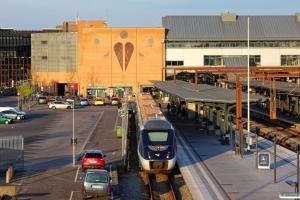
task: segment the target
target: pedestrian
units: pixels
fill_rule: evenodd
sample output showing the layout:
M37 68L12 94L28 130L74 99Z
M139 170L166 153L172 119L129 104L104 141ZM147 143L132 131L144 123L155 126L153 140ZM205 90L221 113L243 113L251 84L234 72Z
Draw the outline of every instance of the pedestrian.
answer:
M162 108L160 103L159 102L159 107L162 112Z
M169 114L171 106L170 107L170 103L169 102L167 106L168 114Z
M177 116L179 116L180 118L181 112L181 104L179 104L178 107L177 112Z
M20 100L19 103L19 110L22 111L22 100Z
M119 101L117 105L117 106L119 110L122 106L122 103Z
M185 119L186 117L186 110L184 106L182 109L182 119Z

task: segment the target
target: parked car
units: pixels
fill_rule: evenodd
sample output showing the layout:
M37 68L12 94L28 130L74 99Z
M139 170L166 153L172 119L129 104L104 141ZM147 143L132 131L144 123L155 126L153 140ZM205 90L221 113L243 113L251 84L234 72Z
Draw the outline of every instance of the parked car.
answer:
M27 118L27 115L20 112L18 112L14 110L5 110L0 112L11 118L16 119L18 120Z
M113 97L111 103L112 106L115 106L113 105L117 106L118 106L118 105L120 102L121 101L117 98Z
M104 156L101 150L87 150L82 158L81 165L82 166L81 170L84 172L86 169L91 168L98 168L103 169L105 166L105 159L103 159L107 156L105 154Z
M49 99L48 101L48 105L49 107L50 103L56 101L55 99Z
M0 112L0 123L5 124L9 124L14 122L14 119L13 119L9 117L4 114L1 114Z
M97 98L94 102L94 104L95 106L100 105L104 105L105 104L105 100L101 98Z
M38 103L41 104L47 104L48 101L46 96L39 96L38 99Z
M19 110L18 108L14 107L0 107L0 112L1 112L5 110L12 110L27 116L28 115L24 112Z
M88 100L84 98L80 99L80 105L84 106L88 106L89 104Z
M90 197L106 196L110 196L111 192L111 188L110 183L111 178L108 173L107 170L99 169L94 169L92 170L87 170L84 175L84 176L79 178L83 180L82 187L82 199L86 199Z
M50 101L49 108L52 109L72 109L73 107L73 105L66 102L60 101L52 101L51 103Z

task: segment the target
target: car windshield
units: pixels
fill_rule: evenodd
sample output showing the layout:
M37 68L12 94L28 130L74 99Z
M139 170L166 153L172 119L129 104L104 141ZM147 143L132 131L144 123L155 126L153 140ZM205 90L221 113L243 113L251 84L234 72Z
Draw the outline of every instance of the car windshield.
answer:
M100 153L93 152L90 152L86 153L85 157L90 158L102 158L102 154Z
M18 108L14 108L15 111L17 112L21 112Z
M7 115L3 114L1 115L0 116L2 118L9 118Z
M87 101L87 99L81 99L81 101Z
M106 173L88 173L86 177L86 182L91 183L107 183L108 181L108 177Z
M112 101L118 101L118 98L113 98Z

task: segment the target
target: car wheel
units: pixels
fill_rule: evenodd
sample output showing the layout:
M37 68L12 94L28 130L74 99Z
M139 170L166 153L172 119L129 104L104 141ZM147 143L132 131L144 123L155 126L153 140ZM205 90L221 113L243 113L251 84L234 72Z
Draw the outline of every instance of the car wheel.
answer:
M16 119L19 120L22 118L19 116L18 115Z
M5 124L9 124L9 121L5 121Z
M71 109L70 105L69 107L68 105L67 109Z
M54 106L51 108L55 110L57 108Z

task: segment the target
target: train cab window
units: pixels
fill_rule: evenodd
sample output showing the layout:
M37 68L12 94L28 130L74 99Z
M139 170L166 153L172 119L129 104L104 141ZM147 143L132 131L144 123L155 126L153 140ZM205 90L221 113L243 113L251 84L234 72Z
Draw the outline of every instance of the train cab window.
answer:
M158 145L167 145L168 143L168 132L160 132L154 131L156 132L148 132L148 137L149 145L153 146Z

